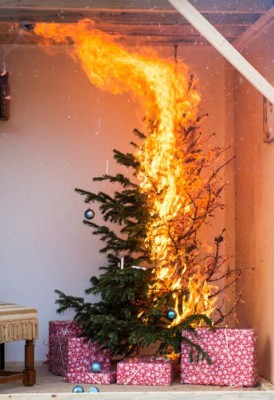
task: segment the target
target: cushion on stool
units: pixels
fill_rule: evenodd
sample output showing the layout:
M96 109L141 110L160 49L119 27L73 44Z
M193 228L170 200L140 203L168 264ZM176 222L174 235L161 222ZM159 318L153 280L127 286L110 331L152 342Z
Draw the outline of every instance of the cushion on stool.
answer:
M38 329L38 325L37 310L33 308L14 304L0 303L0 343L13 342L11 341L28 340L37 339L39 334Z

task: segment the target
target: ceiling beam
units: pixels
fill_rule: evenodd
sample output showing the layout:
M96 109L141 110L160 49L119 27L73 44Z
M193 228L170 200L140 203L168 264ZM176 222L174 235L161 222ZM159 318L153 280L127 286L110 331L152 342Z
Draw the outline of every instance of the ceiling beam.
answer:
M263 96L265 96L274 105L274 88L251 64L227 41L200 13L188 0L167 0L204 36L213 47L217 49L219 53L223 55Z
M32 12L39 11L66 12L90 12L121 13L129 13L136 14L145 12L151 14L176 14L179 12L173 8L151 8L147 9L139 8L115 8L115 9L104 7L81 7L79 3L76 7L71 7L68 3L63 7L59 6L51 7L43 7L39 6L31 7L23 6L22 4L15 6L6 6L0 3L0 13L4 12L11 12L18 13L26 11ZM233 9L216 9L204 8L202 9L197 7L200 13L204 14L224 16L232 15L236 14L241 17L248 15L252 16L253 14L261 15L265 14L268 10L263 8L235 10Z
M274 6L273 6L262 16L250 27L240 36L233 42L233 46L239 50L240 52L255 39L260 34L261 34L268 29L270 25L274 24Z
M41 2L44 9L51 8L67 9L71 8L94 9L96 8L101 9L122 10L138 9L149 10L165 10L169 9L172 10L172 7L167 0L86 0L43 0L43 2L35 0L0 0L1 6L14 8L27 7L36 8ZM229 11L234 13L245 12L258 12L267 10L273 5L272 0L263 0L257 1L253 0L239 0L235 1L221 0L191 0L191 2L200 12L209 8L218 12L222 12Z
M23 7L0 7L0 21L13 21L28 20L40 22L76 22L81 19L85 18L89 18L96 21L114 23L119 24L123 23L132 24L145 24L150 25L154 24L169 25L189 25L189 22L179 13L175 10L133 10L120 10L80 8L59 8ZM203 15L212 24L216 26L244 26L248 27L255 23L257 19L261 17L262 13L251 13L247 12L240 14L234 13L213 13L204 11Z

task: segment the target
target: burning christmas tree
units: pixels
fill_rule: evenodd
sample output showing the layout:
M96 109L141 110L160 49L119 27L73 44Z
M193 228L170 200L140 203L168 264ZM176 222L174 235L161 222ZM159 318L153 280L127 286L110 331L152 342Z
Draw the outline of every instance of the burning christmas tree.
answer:
M213 145L206 153L205 148L212 136L204 137L200 129L201 116L198 109L200 98L194 77L189 76L186 65L177 65L156 55L142 55L138 51L130 52L115 43L113 38L94 29L91 21L84 21L74 25L60 24L37 24L35 31L49 41L74 44L69 49L71 57L80 60L91 83L112 93L131 92L135 97L141 95L146 116L146 133L135 132L141 141L137 144L133 142L134 152L125 154L115 150L114 157L117 162L132 169L132 180L122 174L104 176L94 179L98 181L106 180L121 185L122 189L113 194L89 192L81 189L76 190L84 196L87 203L98 202L105 221L120 226L119 234L107 225L100 226L92 221L85 221L104 242L103 252L107 255L108 265L102 268L102 275L91 279L91 286L85 293L99 294L101 298L98 303L89 303L83 299L65 295L59 291L59 312L71 308L76 311L75 319L82 325L85 335L111 348L114 353L129 353L140 347L145 347L157 342L159 352L165 352L169 347L178 352L183 328L191 328L202 321L210 325L213 313L217 311L216 323L222 321L231 310L224 312L216 302L217 296L239 277L225 267L226 258L220 254L220 246L223 240L223 231L213 239L215 250L206 253L201 240L201 228L223 206L221 195L225 185L219 179L219 173L228 161L223 160L224 149ZM221 280L226 280L225 285L217 285ZM205 356L201 348L196 346L201 355Z

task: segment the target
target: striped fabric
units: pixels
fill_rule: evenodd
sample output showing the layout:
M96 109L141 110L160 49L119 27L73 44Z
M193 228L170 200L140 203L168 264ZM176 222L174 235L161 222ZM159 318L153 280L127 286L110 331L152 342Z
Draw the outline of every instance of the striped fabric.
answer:
M14 304L0 303L0 343L10 342L14 341L23 340L28 340L37 339L39 332L38 333L39 328L38 323L37 310L33 308Z

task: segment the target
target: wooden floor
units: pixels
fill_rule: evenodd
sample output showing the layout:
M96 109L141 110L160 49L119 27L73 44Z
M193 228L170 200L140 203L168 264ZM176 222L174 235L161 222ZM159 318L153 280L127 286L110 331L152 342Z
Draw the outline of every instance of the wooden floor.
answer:
M274 385L273 385L262 379L257 387L237 389L229 387L220 387L193 385L181 385L178 380L171 386L156 387L148 386L131 386L127 385L123 386L114 384L110 385L96 385L101 392L89 394L90 393L76 394L72 393L73 384L64 382L61 377L51 374L48 370L47 365L41 363L37 363L37 383L32 387L25 387L19 381L12 384L0 384L0 400L69 400L81 398L83 400L91 397L95 400L193 400L218 400L222 399L227 400L253 400L257 399L274 400ZM9 369L20 369L21 366L16 363L7 363ZM84 384L85 392L92 385Z

